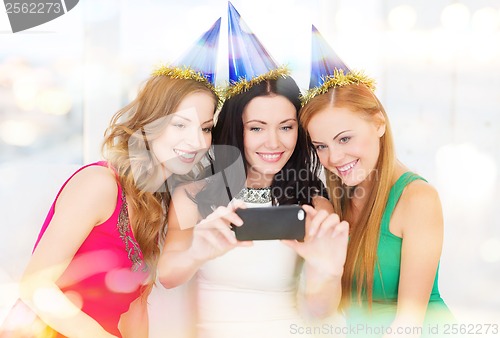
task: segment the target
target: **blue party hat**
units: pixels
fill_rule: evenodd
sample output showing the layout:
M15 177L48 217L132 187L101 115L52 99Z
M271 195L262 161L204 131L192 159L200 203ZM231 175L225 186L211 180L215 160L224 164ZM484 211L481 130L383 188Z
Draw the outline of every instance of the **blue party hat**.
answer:
M173 78L188 79L192 79L204 83L211 89L215 91L215 72L217 64L217 57L221 18L219 18L212 26L209 30L204 33L190 49L186 51L184 55L175 62L167 66L161 66L153 72L153 75L160 76L169 76Z
M285 76L289 74L287 69L278 65L256 36L249 28L231 2L228 2L228 36L229 80L229 86L226 90L226 97L230 97L245 91L254 85L266 80L272 79L276 79L281 76Z
M361 83L366 85L373 90L374 88L374 81L366 76L361 72L351 71L330 46L320 33L316 27L312 24L311 66L311 72L309 90L302 98L302 104L304 105L316 96L327 92L330 88L343 86L354 83L358 84Z
M324 76L334 74L335 69L344 71L344 73L348 73L350 70L335 52L329 45L313 24L312 27L312 37L311 60L311 73L309 89L313 88L324 83Z

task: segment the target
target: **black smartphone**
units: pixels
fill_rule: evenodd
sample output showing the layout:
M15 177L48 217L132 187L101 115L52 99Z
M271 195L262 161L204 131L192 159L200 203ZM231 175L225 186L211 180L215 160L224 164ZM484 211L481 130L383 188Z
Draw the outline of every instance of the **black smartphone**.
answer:
M286 205L284 206L278 206L241 209L237 209L236 213L243 221L243 226L233 226L232 228L235 233L237 239L241 241L258 240L293 239L303 241L305 234L305 222L306 212L298 205Z

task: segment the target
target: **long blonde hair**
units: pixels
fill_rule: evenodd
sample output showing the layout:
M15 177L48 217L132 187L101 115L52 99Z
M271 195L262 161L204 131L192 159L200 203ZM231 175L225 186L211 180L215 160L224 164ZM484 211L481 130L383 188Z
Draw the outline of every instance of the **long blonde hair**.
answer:
M109 126L106 131L102 151L109 165L117 172L119 181L127 197L128 207L132 209L130 223L137 241L143 254L144 260L149 269L150 278L147 288L151 288L156 277L156 267L160 251L159 243L165 232L167 218L166 214L170 200L168 189L161 189L155 192L145 189L144 182L149 182L148 178L155 177L159 174L159 166L153 163L157 159L148 152L143 152L139 154L131 154L129 147L138 141L137 134L142 138L141 131L148 127L148 139L152 140L165 123L154 123L158 121L165 121L164 117L175 112L180 103L188 95L197 92L205 92L214 97L214 113L217 102L217 96L203 84L197 81L188 79L176 79L166 76L153 76L147 80L135 100L117 112L112 118ZM155 130L151 130L152 125Z
M309 123L316 114L329 108L344 108L361 115L365 119L375 123L385 123L385 133L380 139L380 153L375 169L372 174L373 186L368 195L367 202L362 209L358 218L354 218L351 200L352 188L343 184L337 175L325 168L326 181L332 204L339 217L348 221L350 225L350 236L344 272L342 279L342 305L346 306L353 300L361 301L363 295L366 294L370 307L373 299L373 277L376 270L377 254L380 226L392 183L392 179L395 163L395 153L392 134L387 114L380 102L368 87L362 84L352 84L330 89L327 93L315 97L301 109L300 120L306 130ZM383 114L385 121L380 121L379 112Z

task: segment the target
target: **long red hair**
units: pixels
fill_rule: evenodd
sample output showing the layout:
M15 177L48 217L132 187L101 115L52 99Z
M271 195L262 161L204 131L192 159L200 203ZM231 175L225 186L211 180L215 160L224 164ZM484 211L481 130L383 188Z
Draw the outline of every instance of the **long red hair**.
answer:
M380 102L369 88L362 84L351 84L343 86L332 88L326 93L315 97L303 107L300 113L300 121L306 130L312 118L318 113L332 107L345 108L360 115L365 119L379 124L385 122L385 133L380 139L380 152L377 164L371 175L373 185L368 194L367 202L360 212L358 217L354 217L350 196L352 196L352 188L343 184L337 175L325 168L326 183L330 194L330 198L335 211L341 219L348 221L350 225L350 237L342 282L342 305L346 306L353 301L360 301L365 293L370 305L373 298L373 279L376 268L378 240L379 240L380 225L390 191L395 163L395 153L392 134L386 112ZM381 121L379 112L383 114L385 121Z

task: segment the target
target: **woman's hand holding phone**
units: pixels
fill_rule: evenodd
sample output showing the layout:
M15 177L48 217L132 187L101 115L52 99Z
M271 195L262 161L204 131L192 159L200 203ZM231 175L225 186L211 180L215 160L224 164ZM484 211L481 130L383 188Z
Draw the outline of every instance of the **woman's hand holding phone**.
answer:
M324 210L318 211L310 205L303 205L302 207L306 213L306 235L303 242L288 240L283 240L283 242L294 249L305 261L308 267L326 276L337 277L342 275L346 258L349 228L348 222L340 220L337 214L329 213Z
M237 240L234 233L231 229L231 223L235 226L240 226L244 223L239 216L234 212L237 208L245 208L245 204L239 201L234 201L226 207L219 207L194 227L193 232L192 244L189 250L192 258L200 262L204 262L215 258L238 246L249 246L252 242L241 242Z

